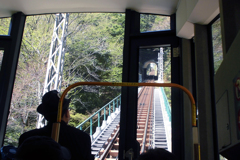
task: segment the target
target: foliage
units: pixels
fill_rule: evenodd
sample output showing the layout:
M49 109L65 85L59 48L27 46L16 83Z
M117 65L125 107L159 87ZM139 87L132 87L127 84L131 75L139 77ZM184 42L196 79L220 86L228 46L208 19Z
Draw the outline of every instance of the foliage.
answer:
M212 26L212 39L213 51L214 63L214 67L215 75L217 71L221 64L223 60L222 41L221 32L221 30L220 19L219 19L213 23Z
M140 32L142 32L151 31L156 18L156 17L155 15L145 14L140 14Z
M228 160L226 158L221 155L219 156L220 160Z
M163 78L165 83L171 83L171 47L163 47L163 53L164 51L163 58L163 64L164 62L163 67L163 73L164 71Z
M0 35L8 35L10 24L10 22L11 18L0 18ZM1 68L3 56L3 49L2 51L0 47L0 68Z
M163 48L164 56L163 54L164 68L163 66L164 71L163 78L165 83L171 83L171 48L169 47L165 47ZM170 106L171 108L171 88L169 87L164 87L164 90L168 100Z
M148 14L140 14L140 32L154 31L165 30L169 30L170 28L170 17L168 16L164 16Z
M15 121L15 122L11 127L7 127L4 141L4 145L6 145L10 144L14 146L18 146L18 139L20 136L22 132L22 126L17 122L19 121Z
M0 35L8 35L10 24L11 18L0 18Z
M89 115L85 115L80 113L77 113L77 112L73 110L74 111L70 111L70 114L71 118L69 124L70 126L75 127L76 127L86 119L90 116ZM83 131L87 126L89 126L90 123L88 122L86 123L82 126Z
M115 13L103 13L101 14L85 13L70 15L70 19L75 16L75 21L70 23L69 28L69 35L74 35L67 38L67 50L64 69L64 85L68 86L70 83L84 81L102 81L119 82L121 81L122 67L122 57L123 43L124 25L125 17L123 14ZM72 103L74 104L74 109L84 114L91 113L94 108L102 106L120 93L120 88L114 87L85 86L84 86L76 89L70 92L69 95L72 99ZM77 25L83 23L85 24L76 28Z
M12 98L8 120L7 129L5 137L5 145L10 143L10 142L16 145L18 140L17 137L24 132L31 129L35 128L37 120L37 116L36 109L40 101L40 97L43 86L45 72L46 70L46 64L48 56L50 46L51 38L51 34L49 34L53 27L52 24L54 20L51 15L45 15L41 16L31 16L27 17L25 25L24 33L23 37L17 70Z
M164 87L164 91L167 97L169 104L170 108L171 106L171 88L169 87Z

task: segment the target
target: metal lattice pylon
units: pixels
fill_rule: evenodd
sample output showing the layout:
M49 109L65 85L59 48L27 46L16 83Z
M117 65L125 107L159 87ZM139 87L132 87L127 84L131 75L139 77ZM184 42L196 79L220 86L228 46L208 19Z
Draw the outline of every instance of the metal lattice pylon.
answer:
M60 91L61 89L62 78L64 61L65 52L66 40L68 24L69 13L58 13L60 14L56 14L56 16L53 33L50 50L48 61L47 71L46 74L44 86L43 95L47 92L51 90L56 90ZM40 128L46 125L46 121L43 116L44 115L39 114L38 117L37 128Z
M158 70L159 74L158 75L160 76L158 77L160 82L163 83L163 57L164 51L163 53L163 49L161 46L160 51L158 54L158 67L159 69Z

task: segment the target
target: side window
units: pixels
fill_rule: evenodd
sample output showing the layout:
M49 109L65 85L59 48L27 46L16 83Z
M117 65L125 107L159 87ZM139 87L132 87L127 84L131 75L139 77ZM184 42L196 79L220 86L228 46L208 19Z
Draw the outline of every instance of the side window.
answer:
M0 70L1 72L2 61L4 53L4 52L5 51L0 49Z
M170 30L170 16L153 15L151 14L140 14L140 31L141 33L145 32L160 31L166 30Z
M11 18L0 18L0 35L8 35L9 31L9 29Z
M214 74L216 74L223 60L223 56L222 43L221 26L221 22L219 17L218 19L217 19L213 22L211 26L212 42L213 56L214 70ZM220 155L218 156L220 156L220 160L227 160L226 158Z
M214 69L215 75L217 71L221 64L223 60L223 57L222 42L221 29L220 18L218 19L213 23L211 27L212 33L212 41L213 51L214 65Z
M0 38L2 34L4 36L8 35L9 31L11 18L10 17L8 18L0 18ZM2 48L0 48L0 70L1 72L2 61L4 53L4 49Z

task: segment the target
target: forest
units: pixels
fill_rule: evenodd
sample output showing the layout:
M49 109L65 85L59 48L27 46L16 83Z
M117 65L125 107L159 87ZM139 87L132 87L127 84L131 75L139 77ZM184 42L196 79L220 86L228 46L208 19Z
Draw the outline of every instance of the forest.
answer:
M121 82L122 78L123 52L124 36L125 18L125 14L121 13L70 13L69 17L65 57L62 84L62 91L71 84L82 81ZM41 103L41 99L43 92L44 83L47 67L51 41L55 19L55 14L40 15L28 16L27 15L18 63L13 92L9 112L6 132L5 136L4 145L12 144L17 147L19 135L27 131L36 128L37 119L38 115L36 111L37 106ZM76 126L108 102L121 93L121 87L102 87L96 86L88 87L79 87L73 90L68 94L68 98L72 98L70 106L71 112L71 120L69 125ZM155 15L141 14L140 32L170 29L170 18L167 16L159 16ZM221 23L216 23L213 27L214 51L215 57L216 71L221 62L221 33L219 25ZM164 81L171 82L171 63L169 54L164 54L164 67L165 71ZM7 35L9 30L10 18L0 18L0 35ZM170 102L171 89L166 87L165 90ZM4 55L4 51L0 49L0 65L1 60ZM166 48L163 52L170 53L170 49Z

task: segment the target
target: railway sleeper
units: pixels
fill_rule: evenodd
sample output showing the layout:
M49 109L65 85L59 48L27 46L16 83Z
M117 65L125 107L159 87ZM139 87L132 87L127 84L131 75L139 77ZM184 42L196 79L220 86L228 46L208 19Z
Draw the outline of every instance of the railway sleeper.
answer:
M144 129L139 129L138 128L137 133L144 133ZM147 129L147 131L148 133L152 131L151 129Z
M107 142L111 142L113 138L114 137L109 137L107 141ZM114 141L119 142L119 138L115 138L117 139Z
M117 143L113 145L113 149L114 149L118 150L119 148L119 143Z
M137 133L137 138L139 138L143 137L143 133Z
M109 153L109 155L115 158L118 156L118 150L110 150Z

